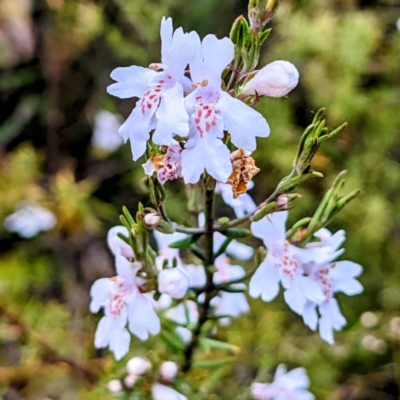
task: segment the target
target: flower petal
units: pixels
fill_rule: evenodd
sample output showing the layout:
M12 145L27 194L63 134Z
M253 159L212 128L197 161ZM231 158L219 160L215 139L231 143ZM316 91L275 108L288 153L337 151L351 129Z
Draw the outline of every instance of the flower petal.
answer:
M185 136L189 135L189 118L184 104L183 89L180 84L176 84L171 88L164 91L160 104L156 112L156 116L158 120L157 127L152 137L154 143L161 145L170 146L174 135Z
M296 313L300 315L302 315L305 303L306 303L306 299L305 295L302 291L299 284L298 285L298 280L294 280L289 288L285 290L284 295L284 297L285 301L292 310Z
M105 316L100 320L96 330L94 344L96 349L100 348L104 348L107 347L110 342L111 337L112 333L112 325L113 321L112 318L109 318Z
M277 241L285 240L286 236L286 222L288 215L288 211L284 211L280 212L276 212L265 217L259 221L251 223L251 230L254 236L259 238L263 240L265 244L268 248L273 247Z
M209 85L215 88L220 88L221 84L221 77L223 69L231 62L234 56L234 46L231 40L227 38L219 39L214 35L207 35L202 42L202 53L203 57L196 57L190 65L191 74L192 80L196 83L206 79L208 80Z
M303 309L302 317L304 322L311 330L315 331L317 327L318 321L318 317L316 309L317 305L311 301L307 301Z
M130 142L133 159L135 161L143 155L146 149L146 145L148 140L150 136L151 126L150 121L153 114L147 114L143 115L138 108L135 108L130 115L123 125L120 127L119 132L125 141L130 140Z
M142 294L136 294L129 299L128 306L128 312L129 328L132 333L136 335L139 339L143 340L147 340L149 333L154 334L159 333L160 329L160 322L159 318L153 308L150 301Z
M107 91L110 94L120 98L141 97L145 93L148 88L148 85L157 74L158 73L148 68L144 68L139 66L132 66L128 67L120 67L113 70L111 74L111 78L118 82L108 86Z
M268 254L266 258L260 265L252 277L249 284L249 293L252 298L256 298L261 296L262 300L266 302L272 301L279 293L279 279L280 281L278 270L274 265L274 259Z
M182 153L182 173L185 183L191 183L193 184L198 182L202 173L206 170L215 180L222 182L226 182L232 172L232 165L230 159L230 153L226 145L211 131L205 133L203 137L199 135L192 136L188 141L185 148Z
M90 290L90 295L92 299L90 306L90 311L93 313L97 313L100 309L100 308L105 306L108 300L110 299L112 291L115 287L115 283L108 278L102 278L95 281L92 286Z
M112 336L110 342L110 349L114 354L115 359L118 361L121 359L128 353L131 339L129 332L124 328L114 328Z
M270 129L268 124L264 117L258 112L239 100L232 97L227 92L221 92L221 97L217 105L224 123L224 129L230 133L232 142L235 146L248 151L254 151L256 148L256 137L269 137Z

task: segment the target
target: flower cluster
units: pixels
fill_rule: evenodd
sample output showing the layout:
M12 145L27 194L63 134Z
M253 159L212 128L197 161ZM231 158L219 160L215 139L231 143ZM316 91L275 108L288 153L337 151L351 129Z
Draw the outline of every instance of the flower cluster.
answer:
M133 357L127 362L126 367L127 375L123 381L123 383L120 381L115 379L109 382L108 387L111 392L117 394L123 392L125 388L130 390L136 386L138 380L148 379L152 381L151 388L151 392L153 400L187 400L187 398L171 387L169 386L175 379L179 371L179 367L175 362L169 361L162 362L158 370L158 374L154 377L151 373L152 364L147 359L140 357Z
M298 247L286 239L286 222L288 215L287 210L273 214L251 225L253 235L263 240L268 250L268 254L251 279L249 287L250 296L254 298L260 297L266 302L272 301L279 294L279 282L285 288L284 298L289 307L302 317L307 326L314 330L319 326L320 336L329 343L334 343L333 330L341 330L347 322L340 311L337 301L333 295L337 292L342 292L350 296L361 293L363 289L361 285L355 278L361 274L362 270L361 266L350 261L333 261L345 250L338 250L345 238L343 230L333 235L326 229L322 229L313 235L320 241L308 243L304 248Z
M138 97L137 105L119 131L125 141L130 141L134 161L146 153L146 145L149 140L161 149L150 157L144 166L146 174L152 175L155 171L161 184L170 179L184 178L185 183L197 183L205 170L219 182L227 182L233 171L232 163L224 132L228 132L231 143L240 149L250 152L256 150L256 137L268 137L270 128L263 116L239 99L235 97L235 93L227 93L221 86L221 74L234 58L234 45L229 38L218 39L213 35L208 35L201 41L196 32L184 33L181 27L173 31L172 20L163 18L161 25L161 64L151 64L149 68L134 66L115 69L110 76L117 82L108 87L108 93L121 98ZM243 96L252 96L263 95L276 97L285 95L297 85L298 73L295 67L287 62L278 61L268 65L243 87Z

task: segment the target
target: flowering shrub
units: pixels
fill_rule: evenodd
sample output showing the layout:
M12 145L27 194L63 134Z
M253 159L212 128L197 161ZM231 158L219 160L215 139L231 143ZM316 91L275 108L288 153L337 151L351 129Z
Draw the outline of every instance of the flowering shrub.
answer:
M113 227L108 234L108 244L115 258L116 277L98 279L91 288L91 311L96 313L102 308L104 313L96 330L95 345L98 349L109 347L118 361L129 352L131 333L144 342L153 334L167 338L178 364L153 354L151 362L136 357L127 363L128 374L123 382L110 382L110 391L117 393L125 391L152 396L154 400L190 398L190 391L183 383L183 378L194 366L201 349L208 347L235 351L234 346L213 338L220 325L226 326L250 309L245 293L269 303L276 298L282 284L286 304L313 330L318 328L322 339L331 344L334 340L333 331L342 329L346 322L334 295L337 291L353 296L364 290L356 278L361 274L362 266L350 261L336 261L343 252L344 231L331 233L326 227L343 207L358 194L357 190L342 196L343 172L338 176L312 216L303 218L286 228L289 211L301 196L292 192L306 179L323 177L312 167L312 161L321 144L339 134L347 124L332 130L328 129L321 109L302 135L294 160L292 172L281 180L274 191L258 206L246 192L259 170L251 154L257 147L257 138L267 138L271 132L267 122L254 108L262 96L284 97L297 85L299 77L296 67L286 61L275 61L257 71L260 49L270 33L265 27L276 10L277 2L250 0L248 22L241 16L234 22L229 38L220 39L208 34L202 41L196 32L185 33L181 27L173 31L172 20L164 17L161 22L161 63L155 63L146 68L135 66L115 69L110 76L117 82L108 87L108 93L121 98L138 97L132 113L118 130L125 142L129 140L134 162L144 155L145 182L149 190L151 206L140 205L134 217L124 206L120 226ZM307 390L309 382L304 370L299 368L288 373L281 365L272 384L254 383L248 393L255 399L314 399ZM183 180L198 222L196 226L179 225L170 219L164 207L166 196L164 185L173 180ZM217 193L234 209L237 219L214 218L214 202ZM256 251L237 240L253 236L262 240L263 247ZM256 268L247 270L235 262L255 259ZM157 249L150 244L149 231L157 242ZM207 367L207 359L197 364ZM153 364L160 370L157 374L152 369Z

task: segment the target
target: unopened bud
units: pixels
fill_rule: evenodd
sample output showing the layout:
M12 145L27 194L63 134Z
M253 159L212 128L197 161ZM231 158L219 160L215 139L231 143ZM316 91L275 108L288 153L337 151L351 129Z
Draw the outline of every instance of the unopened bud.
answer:
M297 86L299 78L299 73L294 65L287 61L279 60L268 64L259 71L242 89L242 94L255 95L257 91L258 95L273 97L281 97L286 95Z
M141 357L133 357L127 362L126 367L127 370L129 374L133 375L138 376L144 375L151 367L151 365L149 361Z
M156 228L159 224L162 218L157 214L153 213L149 213L144 216L144 222L147 227L152 228Z
M124 382L125 387L129 388L129 389L133 388L136 382L137 378L137 376L132 374L130 374L125 377Z
M279 0L250 0L249 2L248 13L251 29L257 29L261 27L266 25L272 18L279 4Z
M158 289L160 293L164 293L169 295L174 298L179 299L183 298L186 294L189 288L190 284L190 278L181 268L177 267L175 268L165 269L160 272L158 276Z
M107 387L110 392L115 394L120 393L123 391L123 387L121 382L119 380L115 379L112 380L107 383Z
M170 361L166 361L161 364L160 369L160 373L163 380L169 382L173 381L176 376L178 372L178 365L174 362Z

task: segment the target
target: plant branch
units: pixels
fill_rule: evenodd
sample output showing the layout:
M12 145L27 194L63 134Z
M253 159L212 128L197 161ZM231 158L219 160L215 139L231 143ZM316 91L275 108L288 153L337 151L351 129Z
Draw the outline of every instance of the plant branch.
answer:
M200 311L199 320L195 329L192 334L192 339L185 351L185 359L183 367L183 372L187 371L192 367L193 355L196 348L198 346L200 334L203 326L208 319L208 314L214 290L213 275L209 267L214 264L213 238L214 228L214 215L213 211L214 201L214 189L205 188L205 229L204 233L205 245L205 258L204 265L206 276L205 299L201 306Z

